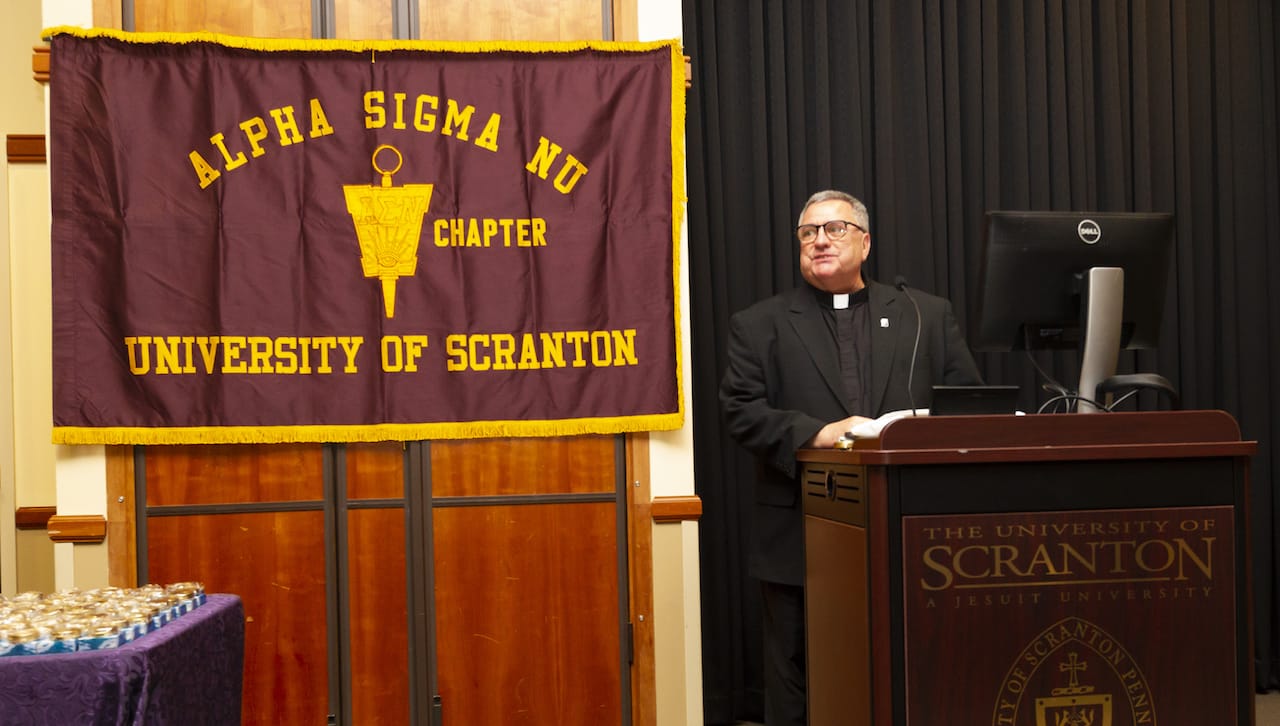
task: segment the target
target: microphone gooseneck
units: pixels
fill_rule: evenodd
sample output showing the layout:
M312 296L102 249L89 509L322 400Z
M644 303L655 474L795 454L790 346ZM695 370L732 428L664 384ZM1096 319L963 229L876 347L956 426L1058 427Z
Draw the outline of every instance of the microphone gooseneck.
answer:
M918 304L907 288L906 278L901 275L895 276L894 287L903 292L911 303L916 315L916 329L908 376L908 396L912 411L912 415L916 415L916 407L914 398L913 385L914 369L916 365L922 322L921 314Z

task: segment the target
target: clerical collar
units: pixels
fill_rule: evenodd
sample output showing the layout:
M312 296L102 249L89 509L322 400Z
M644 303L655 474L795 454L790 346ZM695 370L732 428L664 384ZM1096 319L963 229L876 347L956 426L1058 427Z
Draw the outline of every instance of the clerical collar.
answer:
M834 294L830 295L830 302L832 309L840 310L845 309L855 304L866 302L869 296L868 289L865 285L862 289L850 294Z

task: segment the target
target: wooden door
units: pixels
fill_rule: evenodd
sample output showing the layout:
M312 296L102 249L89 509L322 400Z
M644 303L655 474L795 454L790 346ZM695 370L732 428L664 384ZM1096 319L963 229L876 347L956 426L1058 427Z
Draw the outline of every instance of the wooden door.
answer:
M342 699L343 723L377 726L399 726L410 722L411 691L409 666L411 657L426 641L410 636L407 562L410 537L406 515L404 445L396 441L373 444L350 444L338 448L338 460L346 463L334 468L345 474L345 485L338 483L341 496L335 504L339 563L337 595L339 602L338 645L343 654L338 684Z
M563 725L629 723L626 551L625 488L620 478L623 456L621 437L575 437L559 439L433 443L430 448L432 555L439 707L444 723Z
M341 723L498 723L502 724L629 723L626 504L621 437L574 437L565 439L412 443L406 476L406 445L398 443L336 445L139 447L135 460L140 582L202 581L210 591L240 593L247 611L244 724Z
M329 687L330 559L326 540L331 538L324 472L325 453L320 445L290 446L184 446L139 448L136 463L140 511L137 521L139 545L138 579L143 582L203 581L207 591L235 593L242 597L246 615L243 705L244 725L323 724L335 709Z
M408 637L407 542L403 443L387 442L378 444L271 446L190 446L138 449L140 547L139 580L152 582L201 581L209 591L241 594L246 614L244 724L344 723L400 725L410 722L409 658L415 643Z

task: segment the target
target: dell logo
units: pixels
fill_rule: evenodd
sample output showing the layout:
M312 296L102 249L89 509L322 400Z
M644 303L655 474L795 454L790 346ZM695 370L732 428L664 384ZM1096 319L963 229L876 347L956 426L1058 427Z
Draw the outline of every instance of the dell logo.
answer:
M1097 223L1090 219L1086 219L1079 222L1077 229L1079 238L1085 243L1091 245L1097 243L1101 237L1101 228Z

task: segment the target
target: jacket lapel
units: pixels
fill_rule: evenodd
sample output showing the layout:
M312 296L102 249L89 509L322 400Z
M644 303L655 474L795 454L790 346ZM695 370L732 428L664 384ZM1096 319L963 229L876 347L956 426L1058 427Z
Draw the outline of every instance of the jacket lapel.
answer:
M844 395L836 344L826 322L817 293L807 287L795 288L790 307L790 322L804 349L818 370L824 383L844 410L848 411L848 405Z
M901 293L890 286L868 281L869 291L869 306L871 333L871 352L872 358L870 399L873 403L873 412L879 412L884 404L893 363L899 345L906 345L904 354L910 356L915 333L914 319L910 314L904 315L903 310L909 306L900 301Z

